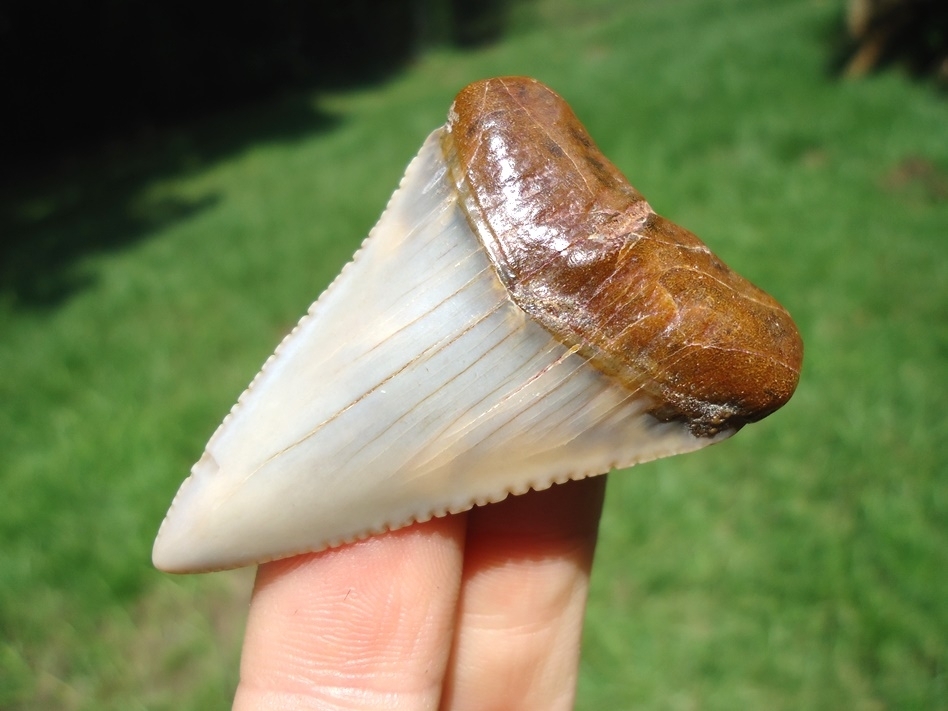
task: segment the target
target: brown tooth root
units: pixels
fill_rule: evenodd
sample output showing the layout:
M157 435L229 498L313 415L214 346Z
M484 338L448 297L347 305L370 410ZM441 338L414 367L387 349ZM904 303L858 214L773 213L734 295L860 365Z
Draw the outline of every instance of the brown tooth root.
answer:
M621 379L629 388L646 392L656 403L652 413L661 420L686 420L695 434L705 436L761 419L786 403L797 385L802 359L802 340L789 314L777 301L731 270L693 234L653 212L644 198L601 153L567 104L549 88L530 78L513 77L484 80L466 87L456 98L442 143L469 218L513 300L565 344L576 347L600 369Z

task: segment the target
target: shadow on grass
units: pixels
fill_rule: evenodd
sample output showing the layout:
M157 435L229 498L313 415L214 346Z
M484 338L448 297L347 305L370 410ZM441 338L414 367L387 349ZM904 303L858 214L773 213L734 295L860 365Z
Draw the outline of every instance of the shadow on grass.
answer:
M300 93L290 97L201 119L185 127L141 134L63 158L55 169L30 175L28 167L0 190L0 299L8 301L15 309L46 310L59 306L78 291L94 283L94 273L82 267L84 258L129 247L169 224L191 218L214 205L220 196L210 195L191 200L144 201L141 192L156 180L188 173L238 152L252 144L296 141L315 132L331 130L340 119L316 109L312 93Z
M263 9L254 4L173 2L129 7L101 0L53 14L29 0L14 0L9 11L0 12L0 61L13 69L0 77L0 93L9 100L11 129L0 136L0 298L17 309L53 309L94 279L82 269L83 257L122 248L173 222L191 218L215 204L217 197L143 205L142 189L153 182L219 159L251 143L293 140L334 127L335 119L318 111L304 93L273 102L280 92L350 88L387 80L427 46L471 47L497 40L504 31L507 0L363 0L353 3L316 3L294 0ZM163 129L64 159L60 150L124 134L141 126L169 125L229 106L244 107L179 129ZM259 99L273 103L247 109L248 102Z
M864 0L850 0L846 10L841 9L831 28L825 33L831 48L828 69L833 76L846 77L859 77L895 66L900 67L916 80L934 80L935 87L948 91L948 5L938 0L909 0L875 3Z

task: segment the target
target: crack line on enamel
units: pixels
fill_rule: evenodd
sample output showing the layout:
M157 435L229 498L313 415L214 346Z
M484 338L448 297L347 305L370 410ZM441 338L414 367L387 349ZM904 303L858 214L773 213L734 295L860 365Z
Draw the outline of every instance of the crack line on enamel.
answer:
M424 403L440 394L441 390L477 366L485 356L500 346L508 339L517 334L512 330L484 352L475 360L443 382L435 389L420 400L416 402L397 418L393 420L382 430L374 436L379 441L387 433L412 414ZM500 310L506 300L506 296L496 306L479 318L465 330L446 342L436 351L431 353L425 360L429 360L455 343L468 333ZM347 466L358 454L357 450L339 468ZM381 452L370 461L363 466L369 466L385 453ZM437 440L442 431L431 435L430 439ZM491 332L499 330L502 326L494 326Z
M461 440L495 411L500 408L511 398L515 396L530 383L521 383L520 386L503 394L498 401L486 409L480 409L473 418L468 418L471 414L492 397L516 382L520 374L517 369L511 372L509 376L493 390L487 393L469 407L467 411L459 413L455 418L440 429L432 439L434 441L446 437L449 432L454 439L446 444L436 451L429 453L428 457L415 463L418 472L426 471L431 462L439 458L453 446L455 442ZM533 367L532 363L544 354L563 346L551 338L537 349L529 358L525 358L520 368L525 369ZM455 430L456 425L466 419L466 423ZM479 446L479 442L468 447L468 451Z
M386 376L343 408L321 422L296 441L270 456L244 477L244 483L270 463L301 444L314 435L321 429L354 407L371 394L377 391L393 379L421 361L428 359L435 353L439 352L452 341L475 326L482 320L498 309L504 304L502 300L486 314L474 322L469 324L458 334L447 342L443 339L439 342L431 345L411 360L407 362L395 371ZM447 300L439 303L436 309L446 304ZM420 318L431 313L430 311ZM215 508L220 506L220 501Z
M525 381L520 383L512 390L504 394L499 401L486 410L480 413L461 428L454 436L459 439L473 432L481 423L486 422L508 403L541 378L568 359L575 351L570 348ZM506 419L497 421L494 428L469 445L468 449L473 450L484 446L484 442L494 436L529 409L534 406L535 402L527 402L521 409L507 413ZM428 464L448 450L451 445L446 445L423 462L417 464L415 479L427 472L422 465ZM545 398L583 366L581 362L569 373L564 376L559 383L543 394ZM552 341L552 347L543 350L553 350L562 345ZM457 417L455 422L459 421L463 417Z

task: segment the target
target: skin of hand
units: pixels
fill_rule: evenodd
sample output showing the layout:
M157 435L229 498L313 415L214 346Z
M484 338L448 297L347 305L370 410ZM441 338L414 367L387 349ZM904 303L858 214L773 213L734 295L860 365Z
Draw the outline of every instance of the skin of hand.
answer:
M506 709L555 711L573 708L578 669L581 632L606 477L598 476L518 496L464 513L433 520L337 548L260 565L257 576L244 641L240 681L234 704L235 711L376 709L465 711Z

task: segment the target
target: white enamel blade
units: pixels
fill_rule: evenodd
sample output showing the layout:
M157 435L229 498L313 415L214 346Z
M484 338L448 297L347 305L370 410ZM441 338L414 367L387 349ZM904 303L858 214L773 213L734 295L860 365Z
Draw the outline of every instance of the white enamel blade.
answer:
M234 567L324 548L517 493L701 447L727 437L696 438L681 423L661 423L643 412L648 403L591 367L532 321L509 299L458 204L439 146L440 129L429 137L362 249L273 355L207 445L205 453L179 491L156 539L153 556L156 567L173 572L194 572Z

